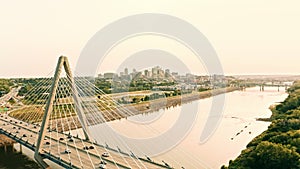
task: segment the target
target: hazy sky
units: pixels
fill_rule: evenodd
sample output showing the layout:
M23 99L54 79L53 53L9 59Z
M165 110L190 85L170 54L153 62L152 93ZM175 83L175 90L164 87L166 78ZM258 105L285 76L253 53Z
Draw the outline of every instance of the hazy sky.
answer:
M8 1L0 0L0 56L1 60L0 71L0 77L22 77L45 76L54 69L58 58L62 54L68 56L72 66L75 67L78 58L82 49L90 38L99 30L106 25L116 20L126 16L143 13L159 13L171 15L185 20L197 27L208 39L216 50L223 67L225 74L298 74L300 69L300 24L299 20L300 14L300 1L296 0L281 1L273 0L253 0L249 1L233 0L220 1L212 0L183 1L165 0L99 1L39 1L35 0L17 1ZM133 52L134 43L129 42L125 47L118 47L119 51L112 52L113 57L126 56ZM98 70L103 71L111 71L118 65L111 65L107 62ZM193 67L198 66L183 54L179 56ZM140 39L140 44L148 44L152 48L151 43L147 43ZM172 50L162 44L160 48ZM125 49L129 50L130 47L131 51L126 54Z

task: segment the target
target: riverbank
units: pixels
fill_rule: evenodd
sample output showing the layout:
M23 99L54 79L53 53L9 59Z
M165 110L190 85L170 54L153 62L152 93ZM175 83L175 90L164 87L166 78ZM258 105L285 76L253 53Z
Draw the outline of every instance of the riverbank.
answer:
M288 91L289 95L284 102L275 106L270 108L272 111L272 116L268 119L272 122L268 129L261 134L255 138L247 145L247 149L243 150L241 153L234 161L230 160L228 167L224 166L220 167L223 169L236 169L240 168L259 169L261 168L266 169L279 169L286 168L293 169L300 168L300 131L300 121L299 117L300 113L299 106L300 108L300 82L296 82Z
M115 109L102 111L103 116L107 122L120 119L122 118L126 118L130 116L146 113L149 113L158 111L162 109L179 106L183 104L189 103L196 100L203 99L222 94L235 91L241 89L237 87L226 87L228 88L223 88L205 91L199 92L195 92L188 94L174 96L157 99L135 103L122 105L121 104L122 108L118 107ZM95 123L93 118L93 120L89 121L90 125L91 124ZM130 110L128 111L123 111L125 110Z
M196 92L189 94L182 95L157 99L143 102L124 105L122 108L109 109L102 111L102 118L95 118L95 116L100 116L93 114L86 114L86 118L89 125L95 125L104 122L103 117L106 122L117 120L140 114L147 113L155 112L160 110L178 106L194 101L207 98L221 94L235 91L240 89L237 87L228 87L226 88L217 89L206 91L200 92ZM69 125L64 125L64 129L62 129L62 123L70 124L71 130L81 128L81 124L77 118L68 117L61 120L54 120L50 123L52 127L50 129L58 129L58 131L66 131L70 130Z
M163 109L177 106L201 99L203 99L222 94L235 91L240 89L236 87L229 87L227 88L217 89L206 91L200 92L196 92L189 94L182 95L153 100L150 101L127 105L125 107L132 111L130 112L135 115L137 114L148 113L158 111L161 109Z

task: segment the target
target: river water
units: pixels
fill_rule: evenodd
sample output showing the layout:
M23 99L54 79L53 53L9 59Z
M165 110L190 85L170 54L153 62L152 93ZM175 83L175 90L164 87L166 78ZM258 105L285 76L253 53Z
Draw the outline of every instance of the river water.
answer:
M171 128L179 127L173 122L181 118L180 113L193 113L183 111L181 106L163 110L153 113L140 115L108 123L108 127L104 124L99 125L90 129L100 144L107 144L111 147L116 148L117 146L123 151L127 152L131 150L137 155L143 157L147 154L153 160L161 163L163 161L176 168L196 168L194 169L209 168L216 169L228 164L229 160L235 159L252 139L267 129L270 124L269 122L256 121L256 118L263 117L271 117L270 106L284 100L287 96L284 88L280 88L279 93L277 87L265 87L265 91L261 92L259 87L245 89L247 91L237 91L225 94L225 101L223 113L215 116L210 116L212 105L212 98L204 99L189 103L192 108L196 102L197 116L193 120L191 128L181 140L177 137L167 136L163 140L155 139L169 132ZM215 130L206 142L200 144L200 136L203 131L205 123L210 118L219 119L220 122ZM180 129L178 129L170 135L180 135ZM173 139L178 139L175 145ZM224 97L221 95L214 97ZM188 126L189 121L185 122Z
M223 113L218 113L218 116L210 116L212 105L212 98L203 99L187 104L196 109L194 119L185 123L189 126L191 124L189 132L184 133L184 137L174 137L167 135L163 140L157 139L167 133L174 135L180 135L180 128L176 129L176 125L174 122L181 118L181 113L194 113L192 112L184 112L182 106L175 107L148 114L144 114L91 127L90 128L92 134L99 144L107 145L114 148L119 147L121 151L127 152L132 151L136 155L141 157L150 156L152 160L162 163L162 160L167 163L176 168L193 168L197 169L208 168L216 169L228 164L229 160L235 159L252 139L267 129L270 123L266 122L256 121L257 117L268 117L272 114L268 107L282 101L288 96L282 87L278 93L278 87L265 87L265 91L261 92L258 87L245 89L247 91L237 91L225 94L225 101ZM202 133L206 122L211 118L218 119L219 122L215 130L206 142L200 144L200 136ZM11 157L3 155L4 152L0 152L1 157L0 164L0 168L23 168L10 164L1 164L5 161L15 161ZM17 157L25 161L22 165L31 164L30 160L24 157ZM174 126L177 132L169 133ZM83 134L79 131L73 131L73 134ZM223 95L215 96L223 99ZM145 143L145 145L140 145L140 143Z

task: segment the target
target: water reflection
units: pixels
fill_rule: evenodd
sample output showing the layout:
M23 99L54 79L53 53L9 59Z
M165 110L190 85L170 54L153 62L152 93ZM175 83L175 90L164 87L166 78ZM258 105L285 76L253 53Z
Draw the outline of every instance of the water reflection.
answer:
M151 157L155 161L160 162L163 160L176 168L182 167L199 169L204 168L220 168L221 165L228 163L229 159L235 159L251 140L265 130L270 123L258 121L255 118L262 117L268 117L272 114L268 108L272 104L282 101L287 97L284 88L280 88L280 93L277 87L266 87L264 92L260 92L259 87L247 89L246 91L237 91L226 94L226 104L223 114L217 117L209 115L212 106L212 99L210 98L200 100L195 102L199 102L197 118L193 127L183 140L176 144L174 148L158 155ZM137 145L135 142L127 141L129 139L119 139L117 135L122 135L122 137L133 139L147 139L159 136L168 130L180 116L180 113L191 113L181 111L182 106L172 108L163 110L160 110L164 112L155 112L151 115L145 114L134 117L143 116L151 116L158 114L159 118L150 124L144 125L135 123L130 120L124 119L103 124L91 127L91 130L98 143L105 145L106 144L113 148L120 147L125 153L131 150L141 157L151 154L152 150L161 145L153 143L152 146L145 146ZM203 131L205 122L209 118L221 118L221 123L211 138L206 142L200 144L200 136ZM165 144L173 140L165 137ZM113 131L104 127L108 125Z

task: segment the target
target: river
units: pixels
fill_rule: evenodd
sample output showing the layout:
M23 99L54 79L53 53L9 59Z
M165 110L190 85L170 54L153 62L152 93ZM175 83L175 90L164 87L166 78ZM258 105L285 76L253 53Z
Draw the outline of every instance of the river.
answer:
M235 159L252 139L267 129L270 124L269 122L255 121L259 117L270 117L272 112L268 109L271 105L282 101L288 96L285 92L285 88L280 88L279 93L277 87L265 87L265 91L261 92L259 87L245 89L247 91L237 91L225 94L225 103L223 113L219 116L209 116L212 104L212 98L202 99L189 104L198 103L198 107L197 116L190 131L170 149L167 149L150 158L158 162L164 161L176 168L196 168L194 169L209 168L216 169L229 162L230 159ZM136 154L143 157L146 153L148 155L163 144L168 148L168 143L174 141L169 138L165 138L162 143L161 140L148 145L141 146L139 141L143 140L145 143L160 136L169 131L170 128L174 127L174 122L180 118L180 113L192 113L190 112L182 112L182 106L163 110L153 113L140 115L116 121L109 122L109 128L103 124L91 128L92 132L98 141L103 144L107 143L111 147L118 147L122 150L127 152L131 150ZM204 143L200 143L200 136L203 130L204 125L208 118L220 118L220 122L217 128L211 137ZM126 141L121 141L115 137L122 137ZM115 134L108 132L112 128ZM223 97L220 95L215 97Z
M186 104L192 106L196 106L196 116L191 122L190 130L183 135L185 136L177 140L175 145L173 138L164 138L163 142L155 142L155 138L161 136L170 131L171 128L176 127L174 122L180 118L180 113L192 113L182 111L182 106L175 107L148 114L144 114L91 127L90 128L92 134L99 144L107 144L111 147L116 148L117 146L123 151L129 152L130 149L137 155L142 157L146 154L150 156L152 160L159 162L164 161L176 168L192 168L199 169L204 168L219 169L223 164L227 165L230 159L235 159L252 139L267 129L270 123L266 122L256 121L257 117L269 117L271 114L269 107L273 104L283 101L287 96L282 87L278 93L278 87L265 87L265 91L261 92L258 87L245 89L247 91L237 91L225 94L225 101L223 113L218 116L209 116L212 105L212 98L203 99ZM204 126L208 118L215 118L220 120L216 129L205 143L200 143L200 136L203 131ZM0 168L19 168L14 165L4 164L1 161ZM153 144L140 146L140 141ZM80 131L73 131L73 133L81 135ZM24 157L19 157L26 161L31 162ZM180 135L179 129L177 133L172 133L175 135ZM166 149L157 149L157 147L162 147ZM2 151L1 158L5 158ZM6 160L13 160L7 156ZM223 98L219 95L218 97Z

